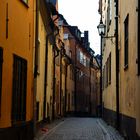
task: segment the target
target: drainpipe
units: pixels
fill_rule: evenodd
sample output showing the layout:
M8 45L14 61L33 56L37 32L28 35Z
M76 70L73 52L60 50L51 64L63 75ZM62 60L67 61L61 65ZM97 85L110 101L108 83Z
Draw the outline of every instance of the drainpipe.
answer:
M103 97L103 92L102 87L103 83L102 79L103 73L102 75L103 69L102 71L103 59L102 61L103 57L103 53L102 49L103 45L102 47L103 43L103 35L101 35L101 39L100 42L101 46L100 51L101 58L100 67L100 105L99 110L100 114L99 112L99 117L103 118L104 112L103 102L103 98L102 95ZM102 0L101 1L101 21L99 22L102 22L102 13L103 15L102 10Z
M54 121L55 117L55 91L56 91L55 86L56 82L55 73L56 68L55 70L55 62L56 58L59 54L59 51L55 49L57 48L56 47L54 44L53 49L53 91L52 104L52 118ZM55 52L57 51L57 53Z
M36 101L37 87L37 76L38 62L38 36L39 30L38 32L39 18L39 2L40 1L36 0L36 18L35 33L35 50L34 65L34 87L33 102L33 125L34 137L36 133Z
M65 115L66 117L67 107L67 70L68 64L66 64L65 71Z
M47 74L48 70L47 72L48 68L47 70L48 60L48 45L49 37L52 36L53 36L53 32L49 34L46 36L46 45L45 60L45 70L44 85L44 101L43 116L44 121L46 119L45 115L46 117L46 98L47 90L46 92L47 80ZM53 60L54 71L53 74L53 103L55 99L54 100L55 93L54 95L55 91L55 85L54 87L55 83L55 77L54 79L55 75L55 60ZM53 21L54 23L59 17L59 13L57 16ZM56 54L56 57L55 55L55 51L54 53L54 58L52 59L54 59L60 54ZM58 34L58 33L55 35L54 34L55 38ZM52 110L54 111L54 104ZM52 116L54 116L54 113L52 113ZM54 51L56 50L52 50Z
M77 83L77 72L76 68L77 60L77 55L76 50L77 42L75 40L75 54L74 67L74 87L75 91L74 98L75 112L75 115L77 115L77 101L76 103L77 97L77 89L76 85L77 87L76 81Z
M60 116L62 116L62 102L61 104L62 100L62 52L63 48L61 48L60 53ZM62 47L63 47L63 46L62 45Z
M116 37L116 106L117 120L116 119L117 126L116 126L118 130L120 126L120 121L119 112L120 114L119 107L119 56L118 41L118 15L119 17L118 12L118 6L119 0L116 0L116 14L115 21L116 29L115 33Z
M43 120L47 119L46 118L46 109L47 111L46 106L46 102L47 104L46 100L47 90L46 91L47 81L47 76L48 68L47 70L48 62L48 49L49 37L54 34L51 33L47 35L46 38L46 46L45 59L45 70L44 83L44 98L43 111Z
M91 56L90 60L90 64L89 68L90 72L89 84L90 94L90 105L89 103L90 109L90 113L89 111L90 115L92 115L91 111L92 113L92 103L91 105L92 101L92 98L91 93L92 95L91 90L91 74L92 62L93 58Z
M140 42L138 38L140 35L140 25L139 27L140 21L140 1L138 0L137 6L138 4L137 13L138 11L137 20L137 29L138 27L137 32L137 49L138 47L137 56L137 63L138 67L137 71L139 72L137 72L139 77L140 73Z
M66 108L67 110L67 76L68 66L71 64L66 62L65 73L65 116L67 112ZM67 57L66 59L68 59L68 57L69 56L64 56ZM68 104L68 106L69 106L69 105ZM68 111L69 111L69 110L68 109Z

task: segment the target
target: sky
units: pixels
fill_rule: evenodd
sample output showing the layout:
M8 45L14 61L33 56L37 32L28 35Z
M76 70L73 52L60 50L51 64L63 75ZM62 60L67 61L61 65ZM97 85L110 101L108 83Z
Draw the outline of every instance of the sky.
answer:
M83 32L86 30L90 31L89 32L89 38L90 46L95 52L95 54L100 54L100 37L98 33L97 27L100 21L100 16L98 12L98 4L99 0L58 0L58 3L59 13L62 14L68 23L69 25L74 26L78 26L78 27L82 33Z

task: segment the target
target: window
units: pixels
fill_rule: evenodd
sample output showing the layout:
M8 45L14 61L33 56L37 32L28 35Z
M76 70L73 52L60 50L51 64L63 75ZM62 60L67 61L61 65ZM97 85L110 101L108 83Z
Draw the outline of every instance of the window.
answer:
M102 87L104 91L105 87L105 83L106 81L105 78L106 80L105 69L106 69L104 65L103 71L103 75L102 82Z
M109 74L108 73L109 79L108 77L109 81L109 84L111 84L111 52L109 56L108 62Z
M106 66L106 88L108 85L108 61L107 59Z
M80 50L80 63L83 64L83 54Z
M138 27L138 38L137 36L138 42L138 75L140 75L140 38L139 40L140 36L140 26L139 28L140 22L140 10L138 12L138 25L137 23ZM138 6L139 8L137 9L140 9L140 5L140 1L138 0Z
M66 40L69 38L69 34L65 33L64 32L63 39Z
M107 31L109 31L109 27L111 23L112 13L112 1L110 0L108 0L108 4L107 13Z
M41 58L40 51L40 40L38 38L38 42L37 53L37 74L40 74L40 56Z
M77 60L80 61L80 49L77 49Z
M129 39L128 41L129 37L129 31L128 33L129 26L128 28L129 24L129 17L127 14L127 16L124 23L124 68L127 69L128 67L128 52L129 54L128 48L129 43L128 45L128 43Z
M26 94L27 78L27 62L24 58L23 60L22 58L15 55L14 56L13 73L13 89L12 106L12 119L13 123L15 123L19 121L25 121L26 119Z
M83 65L86 66L86 57L87 56L83 55Z
M69 50L69 57L72 58L72 52L73 51Z
M1 97L2 95L1 96L2 92L2 70L3 56L3 50L4 49L0 48L0 115L1 113Z
M102 90L104 90L104 67L102 70Z

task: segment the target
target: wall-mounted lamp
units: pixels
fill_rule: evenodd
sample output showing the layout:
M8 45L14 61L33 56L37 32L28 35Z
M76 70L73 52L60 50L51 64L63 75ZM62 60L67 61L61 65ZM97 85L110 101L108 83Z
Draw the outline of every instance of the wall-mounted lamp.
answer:
M106 29L105 23L104 25L102 21L99 22L101 23L97 26L98 30L100 36L104 36L105 34L105 27Z
M115 36L116 35L112 36L105 36L106 27L105 23L104 25L102 21L99 22L101 23L97 26L98 30L100 36L104 38L114 38Z

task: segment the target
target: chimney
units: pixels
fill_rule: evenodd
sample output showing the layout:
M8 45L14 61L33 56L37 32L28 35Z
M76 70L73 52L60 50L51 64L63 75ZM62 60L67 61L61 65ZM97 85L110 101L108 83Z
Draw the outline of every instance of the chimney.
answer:
M89 36L88 38L89 34L88 36L88 31L84 31L84 44L85 48L88 48L89 46Z

